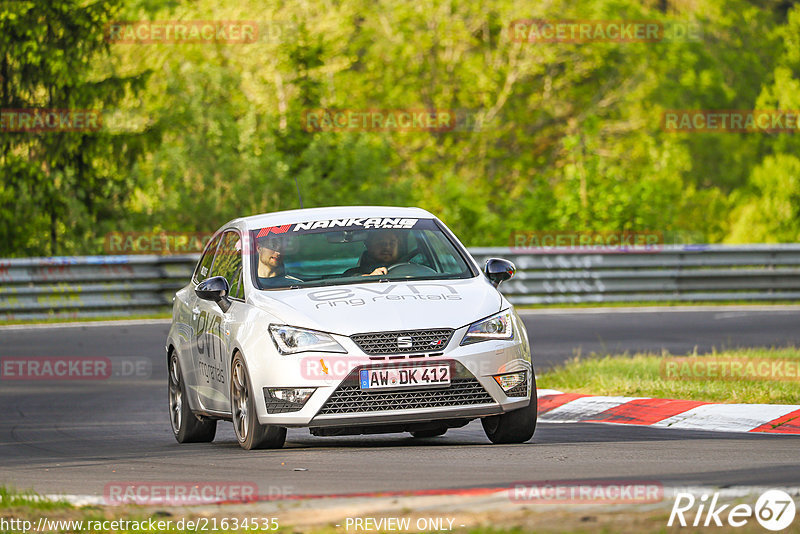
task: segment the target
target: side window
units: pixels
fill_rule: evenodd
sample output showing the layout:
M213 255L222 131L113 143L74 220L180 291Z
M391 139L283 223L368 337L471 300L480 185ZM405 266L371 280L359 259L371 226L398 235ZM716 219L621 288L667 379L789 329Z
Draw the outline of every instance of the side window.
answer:
M198 283L204 280L210 276L210 272L216 249L221 237L219 235L214 238L206 249L198 264L194 273L194 278Z
M239 261L238 275L231 286L230 296L234 298L244 299L244 293L242 267L242 263L243 262Z
M236 298L243 298L242 271L243 269L241 239L236 231L226 231L223 236L212 267L212 276L222 276L227 279L230 287L230 296Z

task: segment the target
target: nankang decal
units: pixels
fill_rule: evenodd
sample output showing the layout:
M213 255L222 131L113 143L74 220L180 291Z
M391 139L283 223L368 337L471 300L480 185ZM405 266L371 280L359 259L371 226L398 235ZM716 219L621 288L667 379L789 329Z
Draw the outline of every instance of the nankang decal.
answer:
M269 235L270 233L277 234L282 234L287 232L290 228L291 224L288 225L267 227L261 229L256 236L256 238L260 238Z
M322 220L298 223L294 226L293 231L339 228L345 229L362 228L410 229L414 228L419 219L402 218L386 218L377 217L373 218L353 218Z
M414 229L427 230L437 229L433 219L376 217L362 217L360 218L349 218L318 220L262 228L254 231L256 239L270 235L319 233L327 231L352 231L370 229Z

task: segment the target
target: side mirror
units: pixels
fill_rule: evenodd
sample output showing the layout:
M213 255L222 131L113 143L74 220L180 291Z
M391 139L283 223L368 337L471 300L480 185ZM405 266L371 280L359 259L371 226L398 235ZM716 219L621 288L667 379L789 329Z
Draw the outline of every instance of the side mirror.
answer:
M196 295L201 299L217 303L223 312L227 312L232 303L228 298L230 288L226 279L221 276L216 276L207 279L201 282L196 286L195 291Z
M514 264L508 260L497 258L491 258L487 260L484 268L484 272L494 286L494 287L498 287L500 283L510 279L516 274L516 268Z

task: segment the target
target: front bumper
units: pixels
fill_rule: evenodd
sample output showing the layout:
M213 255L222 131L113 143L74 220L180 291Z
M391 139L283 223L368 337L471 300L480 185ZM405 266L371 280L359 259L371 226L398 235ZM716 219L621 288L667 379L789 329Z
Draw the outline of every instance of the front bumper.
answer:
M396 357L392 359L374 358L364 354L346 337L336 338L349 354L311 353L289 357L284 356L257 370L252 379L257 402L258 419L263 424L296 427L325 427L424 422L449 419L470 419L498 414L527 406L530 398L533 372L527 343L518 338L508 341L488 341L465 346L457 345L466 329L460 329L455 332L449 347L440 353ZM414 388L392 390L360 391L357 378L359 369L366 368L402 367L449 363L451 370L451 383L449 387ZM317 388L302 409L290 412L267 408L266 391L270 387L312 387ZM526 370L528 377L524 397L519 389L508 397L494 379L495 374Z

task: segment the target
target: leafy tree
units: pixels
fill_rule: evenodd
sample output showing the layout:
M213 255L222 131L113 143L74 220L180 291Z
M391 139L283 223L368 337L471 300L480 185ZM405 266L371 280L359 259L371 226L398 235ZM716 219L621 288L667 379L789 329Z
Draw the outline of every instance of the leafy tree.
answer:
M513 0L423 0L411 4L382 0L322 0L310 3L125 0L121 5L58 0L47 5L26 1L2 13L2 107L100 107L138 118L140 127L94 133L3 133L2 148L3 256L52 252L97 252L101 250L102 234L110 229L211 231L232 217L299 207L298 184L306 207L345 204L419 205L441 216L470 245L506 245L512 230L654 230L698 240L792 239L797 214L777 206L795 205L794 157L798 141L791 135L671 133L661 130L661 113L671 109L798 109L800 58L797 9L780 0L589 0L578 3L562 0L521 5ZM525 18L592 20L659 20L669 26L692 24L690 37L654 42L519 42L511 38L510 22ZM109 44L102 41L102 25L111 20L242 20L259 22L259 39L256 43ZM317 108L450 110L460 118L453 131L306 131L303 112Z
M800 149L800 142L794 133L781 133L771 135L761 134L769 152L750 174L748 186L736 192L738 206L730 215L731 223L730 230L725 240L731 243L800 241L800 160L796 155ZM765 85L754 107L759 110L780 110L797 114L800 109L800 43L798 37L800 30L800 6L795 6L789 11L787 24L779 29L784 48L771 77L773 82Z
M100 228L117 219L119 208L133 188L129 168L148 147L147 136L137 133L113 132L107 129L96 131L47 131L33 132L15 131L7 126L0 134L0 173L4 177L0 189L0 252L2 256L85 252ZM104 110L113 108L134 95L144 85L146 74L118 75L113 70L97 68L97 61L109 52L102 32L117 10L115 2L104 0L88 3L75 0L30 1L4 2L0 17L0 104L3 109L76 110Z
M780 153L773 156L767 156L761 164L752 171L751 182L758 194L742 204L734 213L734 219L727 241L734 243L760 242L771 243L800 241L800 159L793 154Z

